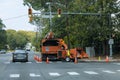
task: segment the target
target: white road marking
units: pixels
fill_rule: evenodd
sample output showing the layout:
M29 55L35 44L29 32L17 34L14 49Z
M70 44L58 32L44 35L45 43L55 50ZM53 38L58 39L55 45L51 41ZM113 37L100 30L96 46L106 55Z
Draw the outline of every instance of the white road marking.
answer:
M36 61L36 63L47 63L45 62L40 62ZM49 61L49 63L53 63L54 62Z
M10 64L10 62L3 62L6 64Z
M120 65L120 63L114 63L112 64Z
M91 74L91 75L94 74L95 75L99 73L92 71L84 71L84 73Z
M29 76L32 77L40 77L41 75L33 73L30 73Z
M53 73L54 72L50 72L49 75L52 76L60 76L60 74L55 72Z
M25 62L31 64L33 62Z
M20 74L10 74L10 78L19 78L20 76Z
M51 61L49 61L49 63L54 63Z
M81 75L79 73L75 72L66 72L70 75Z
M61 61L57 61L59 62L55 62L58 63L63 63Z
M37 62L36 60L36 63L43 63L41 62Z
M112 74L117 73L109 70L108 70L103 70L103 72Z
M21 64L21 62L15 62L15 64Z
M120 72L120 70L116 70L119 72Z

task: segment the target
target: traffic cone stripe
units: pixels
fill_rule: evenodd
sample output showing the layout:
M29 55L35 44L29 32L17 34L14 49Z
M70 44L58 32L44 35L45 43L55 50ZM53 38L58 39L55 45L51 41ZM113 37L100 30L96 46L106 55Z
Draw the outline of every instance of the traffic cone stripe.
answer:
M34 56L34 60L37 60L37 56L35 54Z
M42 62L42 59L40 57L38 62Z
M47 57L46 62L48 65L49 61L49 58Z
M110 57L106 56L106 62L109 62L109 58Z
M34 56L34 60L39 61L37 62L42 62L42 59L35 55Z

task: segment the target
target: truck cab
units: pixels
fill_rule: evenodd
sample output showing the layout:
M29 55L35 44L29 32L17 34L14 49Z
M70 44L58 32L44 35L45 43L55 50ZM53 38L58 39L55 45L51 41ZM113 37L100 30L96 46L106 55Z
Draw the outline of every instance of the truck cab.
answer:
M42 47L41 45L42 51L42 59L45 60L48 56L50 60L51 59L60 59L61 56L61 59L64 55L62 54L65 53L65 46L60 43L64 40L60 39L44 39L42 42Z

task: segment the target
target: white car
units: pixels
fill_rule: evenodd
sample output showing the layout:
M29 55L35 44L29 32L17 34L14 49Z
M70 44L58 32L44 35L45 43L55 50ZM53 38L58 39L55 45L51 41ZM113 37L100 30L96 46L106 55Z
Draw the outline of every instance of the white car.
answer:
M6 50L2 49L1 51L0 49L0 54L5 54L6 52Z

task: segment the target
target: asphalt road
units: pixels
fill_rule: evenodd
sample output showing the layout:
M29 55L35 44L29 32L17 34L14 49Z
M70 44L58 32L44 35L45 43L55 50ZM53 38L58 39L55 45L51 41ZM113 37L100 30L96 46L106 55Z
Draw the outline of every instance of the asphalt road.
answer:
M12 56L11 52L6 54L0 54L0 80L120 80L120 64L119 62L115 63L86 63L80 62L77 64L72 63L74 62L65 62L57 61L51 62L48 64L45 63L47 62L36 62L33 58L34 55L38 55L40 54L30 53L29 56L29 62L14 62L16 63L11 62Z

